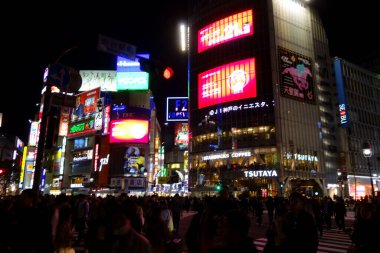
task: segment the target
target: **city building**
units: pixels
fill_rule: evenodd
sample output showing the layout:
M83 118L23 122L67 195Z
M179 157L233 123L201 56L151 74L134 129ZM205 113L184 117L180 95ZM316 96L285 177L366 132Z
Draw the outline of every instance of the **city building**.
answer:
M380 185L380 173L379 169L380 163L380 144L379 140L380 132L380 80L379 75L347 61L336 57L332 61L334 67L338 99L339 120L341 143L339 153L339 158L340 166L337 173L338 179L335 188L335 194L356 198L360 198L372 194L372 184L375 192L379 191ZM370 143L371 153L369 157L365 157L363 153L363 144Z
M189 20L189 61L190 71L189 80L190 86L189 143L189 187L192 192L214 192L218 184L227 187L237 194L247 190L256 195L288 195L294 191L300 191L310 196L327 194L327 183L336 183L337 161L337 127L334 90L327 38L321 21L317 13L304 1L292 0L214 1L194 0Z
M7 195L13 195L17 194L19 179L21 168L22 162L22 158L24 143L21 139L16 136L13 136L6 133L0 133L0 196Z

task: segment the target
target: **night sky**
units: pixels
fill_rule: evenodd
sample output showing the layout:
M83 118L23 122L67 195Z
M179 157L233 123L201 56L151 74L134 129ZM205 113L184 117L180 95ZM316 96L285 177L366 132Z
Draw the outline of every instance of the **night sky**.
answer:
M44 3L37 1L22 3L16 1L8 2L9 8L2 10L8 13L10 17L1 16L1 42L3 65L0 106L0 110L3 114L3 125L1 130L18 136L26 142L30 125L28 120L33 118L38 109L35 104L40 102L40 93L42 86L42 78L45 67L56 60L60 54L69 48L79 46L61 58L61 63L78 69L115 69L115 57L96 50L97 36L102 34L137 46L137 52L149 54L164 65L172 66L175 72L174 78L168 81L157 79L151 88L154 93L160 119L164 119L164 106L166 96L187 96L186 71L186 56L179 51L178 36L178 23L186 20L186 0L142 1L119 1L111 0L99 2L89 1L70 1L51 1ZM338 56L358 64L366 59L379 54L378 28L380 21L376 6L376 1L311 0L320 12L329 39L331 56Z

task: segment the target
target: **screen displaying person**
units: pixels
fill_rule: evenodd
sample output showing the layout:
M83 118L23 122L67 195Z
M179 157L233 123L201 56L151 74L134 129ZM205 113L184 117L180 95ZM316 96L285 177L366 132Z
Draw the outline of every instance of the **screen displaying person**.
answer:
M72 120L74 120L83 116L84 114L84 106L81 102L81 99L79 95L76 99L76 106L73 111L72 116Z

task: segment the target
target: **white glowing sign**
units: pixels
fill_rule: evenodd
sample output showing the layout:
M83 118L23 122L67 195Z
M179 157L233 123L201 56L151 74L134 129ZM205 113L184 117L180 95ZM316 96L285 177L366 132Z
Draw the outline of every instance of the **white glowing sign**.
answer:
M258 170L256 171L244 171L244 176L248 178L257 177L277 177L278 175L276 171L277 170Z
M100 87L102 92L103 91L117 91L116 86L116 71L105 70L101 71L93 70L80 70L79 72L82 79L82 85L79 91L86 91L94 89Z
M249 157L251 156L251 152L249 151L245 151L247 152L234 152L230 154L228 153L223 153L211 155L205 156L201 159L204 161L210 160L223 159L234 158L245 157Z
M37 145L38 133L39 123L35 121L36 122L32 122L31 125L29 139L29 146L35 146Z
M100 159L100 163L99 172L103 171L102 170L102 166L104 165L108 165L109 158L109 154L107 154L107 157L103 158Z
M259 102L256 102L240 104L233 105L227 106L222 107L210 110L208 114L211 116L219 114L223 114L232 112L245 110L252 109L257 109L262 108L269 107L269 105L267 102L263 101Z
M301 161L306 161L315 162L313 161L317 162L318 160L317 156L301 154L295 153L296 154L286 153L285 155L286 159L291 160L289 159L293 159Z

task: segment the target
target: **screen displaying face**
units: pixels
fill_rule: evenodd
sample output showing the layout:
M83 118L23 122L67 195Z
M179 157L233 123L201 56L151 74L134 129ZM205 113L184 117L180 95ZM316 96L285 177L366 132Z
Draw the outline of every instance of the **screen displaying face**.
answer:
M242 60L220 66L203 72L198 75L198 109L214 105L243 99L256 97L256 83L255 60L253 57L248 59Z

